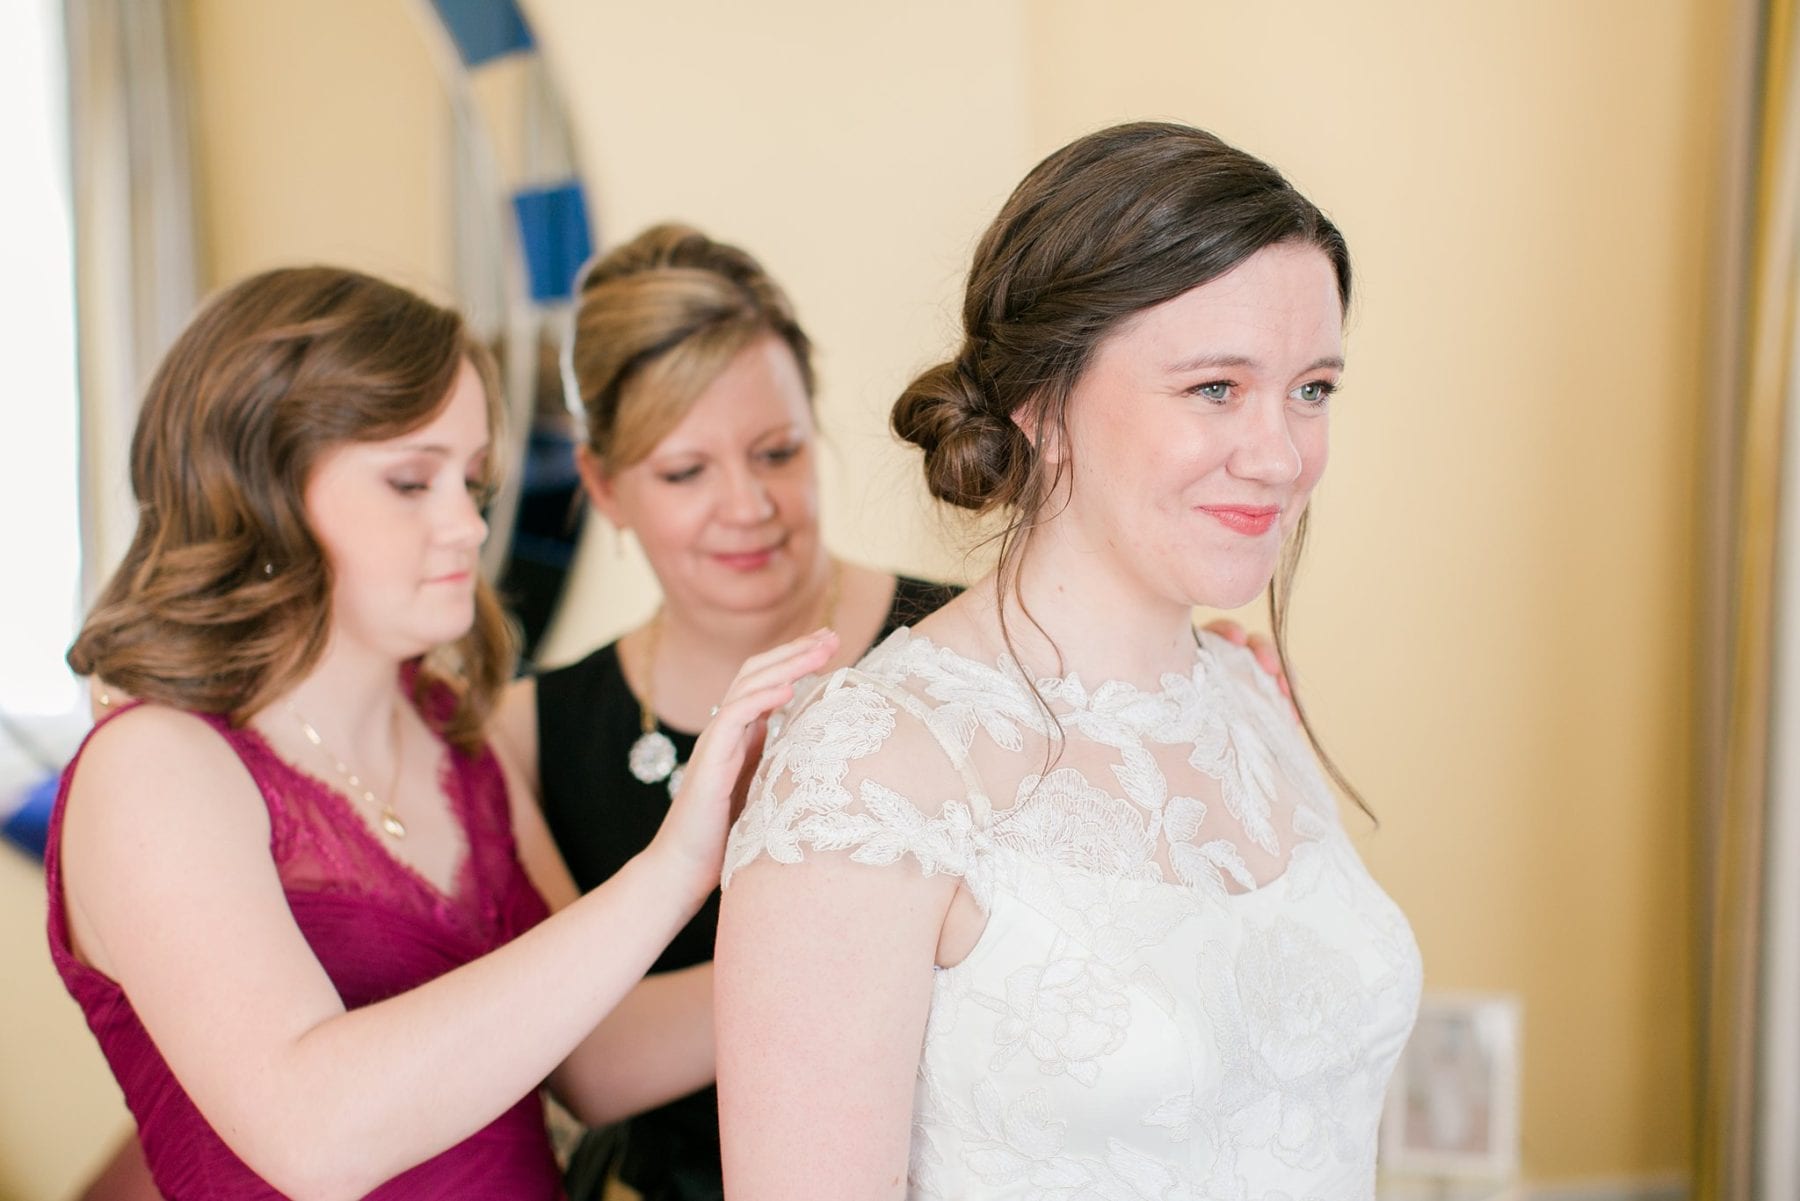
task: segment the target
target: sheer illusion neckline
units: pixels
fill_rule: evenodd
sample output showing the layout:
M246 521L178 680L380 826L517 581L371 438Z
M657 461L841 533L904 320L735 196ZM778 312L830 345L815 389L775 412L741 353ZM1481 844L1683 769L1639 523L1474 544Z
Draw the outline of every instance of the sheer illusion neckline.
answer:
M1272 695L1272 686L1253 663L1228 664L1222 656L1233 651L1248 660L1249 652L1197 628L1188 672L1165 671L1156 690L1114 678L1088 686L1078 672L1030 678L1013 655L1003 653L989 664L904 627L885 641L863 666L873 675L916 679L931 703L982 706L976 694L1004 697L1002 723L1026 728L1051 739L1070 738L1121 754L1122 762L1108 766L1137 813L1160 829L1171 821L1180 805L1204 813L1219 806L1262 846L1247 823L1256 817L1267 829L1266 851L1280 860L1267 875L1234 856L1236 870L1218 876L1218 897L1233 904L1253 906L1279 896L1295 866L1301 843L1318 841L1323 829L1290 840L1276 833L1271 809L1282 752L1257 731L1231 678ZM1224 794L1201 803L1194 795L1176 795L1152 759L1153 750L1188 746L1207 751L1208 764L1187 760L1223 788L1237 784L1238 798ZM1084 787L1093 787L1094 769L1065 761L1059 752L1049 767L1032 774L1032 797L1071 769ZM1193 842L1203 856L1220 850L1220 836L1203 836L1196 831L1173 842ZM1160 882L1188 887L1174 863L1157 859ZM1303 804L1297 803L1292 818L1304 823ZM985 797L991 790L971 780ZM1259 807L1254 797L1266 793Z
M1216 661L1213 648L1208 644L1214 636L1196 628L1190 664L1185 673L1171 671L1161 674L1159 687L1152 690L1122 679L1109 678L1093 683L1085 682L1078 671L1060 675L1029 673L1013 654L1003 651L989 662L936 640L909 627L899 627L869 653L869 666L878 668L889 653L897 654L916 645L917 653L954 661L999 676L1024 698L1031 701L1033 686L1046 702L1060 700L1075 710L1103 705L1124 719L1150 705L1180 707L1203 681L1208 666Z
M389 869L415 886L435 905L461 910L474 908L478 902L471 814L467 790L456 772L450 749L434 729L430 731L436 746L436 761L433 773L439 793L447 800L462 840L461 854L446 889L395 852L363 815L353 799L338 786L307 769L296 764L280 753L260 730L248 723L239 728L253 740L258 752L307 791L324 798L341 827L354 829L352 836L365 852L373 852Z

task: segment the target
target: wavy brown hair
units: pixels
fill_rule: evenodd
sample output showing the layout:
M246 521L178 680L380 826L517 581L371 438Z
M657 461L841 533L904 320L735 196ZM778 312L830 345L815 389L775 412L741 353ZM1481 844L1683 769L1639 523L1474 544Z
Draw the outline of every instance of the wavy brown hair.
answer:
M592 263L579 279L569 364L586 420L588 446L609 473L641 461L682 420L694 402L740 351L757 339L771 334L780 338L794 356L809 399L815 388L811 343L798 322L789 298L753 256L681 223L664 223L651 227Z
M323 455L338 445L389 439L425 424L441 411L463 360L473 363L484 385L491 434L499 433L502 412L493 359L456 314L389 283L343 268L311 267L273 270L242 281L212 299L177 338L152 379L139 416L131 450L131 479L140 514L134 538L66 656L76 673L98 677L141 699L244 721L311 671L324 651L330 628L331 565L305 520L305 483ZM445 735L465 750L479 746L483 722L511 673L514 643L491 587L479 581L473 626L460 640L426 654L412 675L416 702Z
M1047 512L1063 481L1064 464L1051 465L1041 451L1052 438L1066 446L1068 400L1097 347L1130 317L1224 275L1264 248L1285 243L1317 247L1331 262L1345 311L1351 300L1351 265L1346 241L1336 226L1272 166L1200 129L1172 123L1140 122L1106 128L1078 139L1041 161L1017 187L978 243L969 275L962 314L964 339L955 357L924 372L907 387L891 411L894 432L923 449L927 486L935 498L979 514L1004 510L1010 516L999 534L997 602L1005 634L1004 597L1010 585L1016 599L1018 567L1032 528L1052 515ZM1287 543L1268 594L1273 634L1285 669L1287 615L1308 524L1304 513ZM1294 703L1308 737L1328 773L1365 813L1373 813L1317 739L1295 689Z

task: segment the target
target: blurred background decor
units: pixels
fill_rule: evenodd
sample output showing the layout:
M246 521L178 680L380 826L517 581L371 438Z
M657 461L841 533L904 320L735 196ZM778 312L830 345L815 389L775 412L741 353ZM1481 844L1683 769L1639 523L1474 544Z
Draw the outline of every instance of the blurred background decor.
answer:
M438 70L451 99L456 300L476 332L495 349L508 395L511 431L499 488L488 512L491 531L482 567L497 582L522 626L525 656L532 656L559 599L580 528L579 485L573 466L576 424L565 405L557 361L577 271L594 250L587 200L561 105L524 14L512 0L414 0L437 48Z
M1516 993L1531 1035L1519 1048L1520 1197L1790 1199L1800 1068L1796 834L1791 793L1793 610L1794 489L1780 487L1793 312L1792 16L1786 0L1520 0L1511 4L1025 0L908 3L523 0L472 56L444 9L406 0L24 0L1 8L42 31L0 39L8 80L42 79L5 128L12 205L41 193L42 233L14 218L3 275L24 282L9 325L67 310L69 331L16 337L67 362L66 385L15 376L0 493L9 581L1 635L42 660L48 708L27 726L57 755L80 730L78 690L55 670L83 591L108 570L130 516L121 458L143 373L200 294L270 265L323 259L373 271L466 308L503 350L516 414L557 412L551 342L560 300L531 290L578 261L577 209L596 249L662 219L684 219L749 248L787 285L819 347L825 536L861 561L949 579L971 575L961 527L935 513L885 424L897 388L950 345L961 277L978 233L1028 166L1078 133L1118 120L1161 116L1201 124L1277 163L1347 231L1360 276L1333 453L1293 614L1292 645L1321 734L1383 820L1345 819L1371 869L1415 925L1431 990ZM46 960L41 872L27 856L0 847L0 1198L66 1198L125 1127L116 1088ZM565 662L645 617L656 599L635 548L587 521L564 586L542 592L540 661ZM518 220L541 211L553 268L534 274ZM0 659L0 691L28 678L24 657ZM551 500L545 529L570 539L569 511Z
M1485 1181L1496 1189L1511 1183L1518 1170L1520 1010L1517 997L1506 994L1427 994L1422 999L1418 1020L1391 1085L1383 1119L1381 1162L1386 1175L1444 1181L1467 1179Z
M1702 618L1698 640L1697 842L1699 1022L1695 1197L1705 1199L1800 1197L1800 495L1800 431L1795 323L1800 317L1800 16L1791 0L1765 0L1740 12L1721 184L1723 198L1711 313L1713 362L1704 423Z

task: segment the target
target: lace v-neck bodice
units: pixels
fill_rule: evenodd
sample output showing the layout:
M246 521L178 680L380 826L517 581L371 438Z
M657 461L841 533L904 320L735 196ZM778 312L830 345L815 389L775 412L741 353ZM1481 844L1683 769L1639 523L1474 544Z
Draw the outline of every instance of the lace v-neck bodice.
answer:
M902 629L853 668L824 680L775 735L726 853L726 876L761 857L792 865L831 855L886 869L956 874L988 918L971 954L936 975L915 1100L910 1192L928 1198L1347 1198L1372 1196L1376 1130L1384 1089L1416 1012L1421 966L1407 922L1367 874L1338 821L1334 800L1285 701L1245 650L1203 634L1190 674L1165 676L1154 694L1116 681L1090 688L1075 676L1036 681L1036 696L1012 661L982 664Z
M438 779L467 844L453 890L447 894L390 852L347 796L284 760L252 726L235 727L217 715L200 715L235 752L261 795L270 824L269 853L297 927L348 1009L370 1005L429 982L505 944L543 920L548 911L518 861L504 777L492 752L467 753L444 743ZM60 838L70 785L80 765L80 751L64 773L45 853L49 941L53 961L96 1036L138 1125L145 1156L161 1194L186 1201L243 1201L280 1196L242 1161L208 1123L162 1056L120 985L75 956L61 883ZM558 1168L544 1127L542 1104L534 1090L459 1143L382 1184L368 1196L386 1201L465 1196L549 1199L561 1196Z

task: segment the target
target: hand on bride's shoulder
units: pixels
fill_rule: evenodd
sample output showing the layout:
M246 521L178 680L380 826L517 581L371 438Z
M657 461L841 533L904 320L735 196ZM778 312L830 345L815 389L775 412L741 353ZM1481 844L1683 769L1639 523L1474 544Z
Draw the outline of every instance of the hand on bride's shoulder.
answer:
M768 715L792 698L796 681L820 669L837 650L838 640L835 632L822 629L746 660L699 738L669 812L648 852L663 857L702 899L716 886L722 859L724 837L737 803L741 802L746 778L760 755Z

